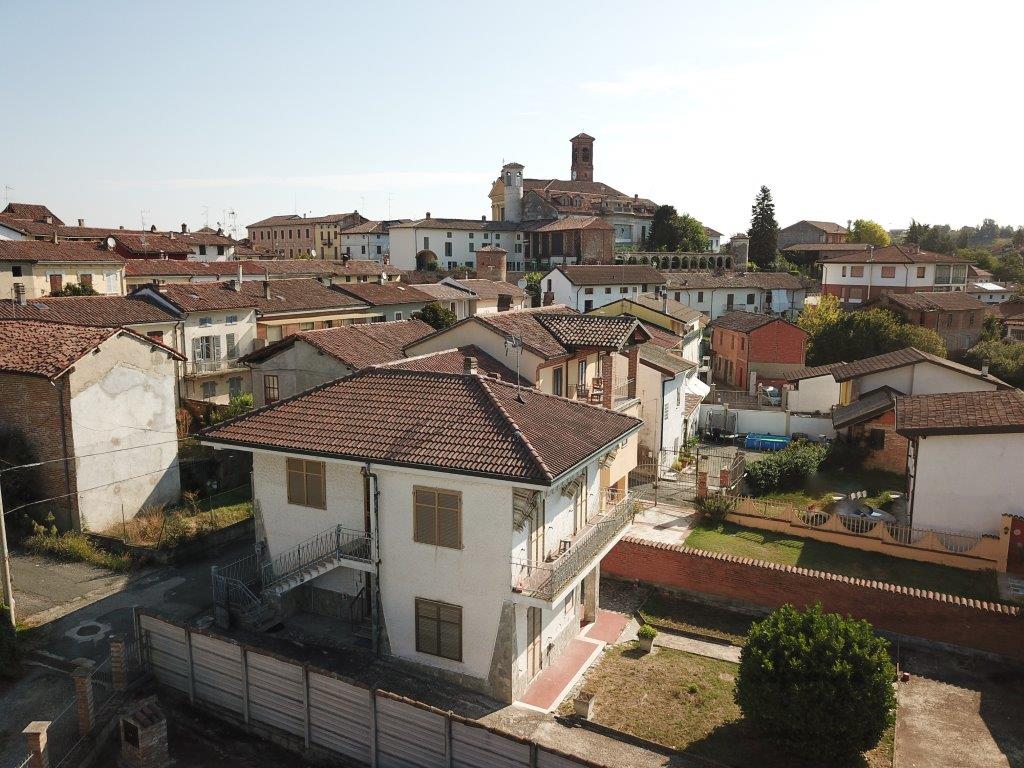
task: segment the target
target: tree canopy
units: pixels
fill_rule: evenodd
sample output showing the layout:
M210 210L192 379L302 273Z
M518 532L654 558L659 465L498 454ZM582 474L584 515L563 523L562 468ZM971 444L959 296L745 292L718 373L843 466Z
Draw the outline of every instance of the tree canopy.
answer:
M884 247L891 244L891 239L889 234L881 224L869 219L857 219L853 223L848 239L852 243L862 243L879 247Z
M50 296L92 296L99 295L97 291L90 285L82 283L69 283L61 288L60 290L51 292Z
M912 346L922 351L944 357L947 353L944 342L935 331L903 322L900 317L886 309L877 308L864 311L846 312L842 310L835 296L822 296L818 306L805 306L796 323L808 333L807 365L823 365L836 362L850 362Z
M442 330L455 324L458 318L454 312L437 302L433 302L425 305L421 311L413 313L413 317L421 320L437 330Z
M761 268L769 267L775 261L778 249L778 224L775 218L775 208L770 189L766 186L761 186L752 209L751 227L748 232L749 240L749 260Z
M995 376L1018 388L1024 388L1024 344L1003 340L994 340L988 339L981 342L968 350L965 356L965 362L979 368L985 363L989 364L990 372Z
M703 252L710 249L710 240L702 223L688 214L679 215L672 205L663 205L656 209L653 217L646 247L652 251L671 251Z

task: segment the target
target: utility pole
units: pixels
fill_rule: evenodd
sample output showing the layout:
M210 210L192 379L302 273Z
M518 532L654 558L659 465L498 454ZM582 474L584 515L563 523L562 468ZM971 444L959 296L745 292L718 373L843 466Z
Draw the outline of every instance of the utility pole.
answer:
M13 588L11 576L6 534L6 526L2 495L2 489L0 489L0 578L2 582L3 602L8 608L9 621L12 627L16 625Z

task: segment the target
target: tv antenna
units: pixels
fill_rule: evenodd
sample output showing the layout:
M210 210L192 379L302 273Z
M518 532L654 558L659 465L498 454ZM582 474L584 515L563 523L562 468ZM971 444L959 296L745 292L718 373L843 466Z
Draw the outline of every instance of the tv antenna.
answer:
M392 211L391 207L392 199L396 193L388 192L387 195L388 216L388 220L391 220L392 215Z
M201 209L203 213L204 221L204 228L209 228L209 206L204 205Z
M8 185L4 185L5 208L9 203L9 193L15 190L13 187Z
M509 334L505 339L504 344L507 357L510 350L514 350L516 355L516 385L517 393L516 400L520 403L525 403L521 391L521 377L520 373L521 357L523 344L522 337L515 334Z

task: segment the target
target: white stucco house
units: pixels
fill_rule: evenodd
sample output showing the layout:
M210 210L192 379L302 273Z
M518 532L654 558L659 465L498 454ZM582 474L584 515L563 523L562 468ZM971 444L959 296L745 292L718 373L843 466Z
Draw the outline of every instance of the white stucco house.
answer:
M22 433L41 465L35 471L34 486L54 512L60 530L101 531L132 517L145 508L176 502L180 495L176 422L176 366L182 356L151 338L123 328L93 327L21 320L0 323L0 425Z
M541 283L541 290L544 304L561 304L582 312L588 312L625 298L632 298L654 291L667 282L663 274L652 267L644 265L610 265L571 265L556 267L543 276Z
M1014 389L930 394L896 398L896 432L908 440L907 467L910 500L908 507L912 525L921 528L970 534L999 534L1004 514L1021 516L1024 511L1024 474L1019 470L1024 454L1024 393Z
M293 399L218 425L203 433L204 444L252 452L254 490L263 532L259 605L303 604L347 622L353 611L366 611L374 647L385 654L505 701L515 700L598 612L600 561L629 527L633 505L628 493L613 493L617 455L642 422L630 416L481 376L468 359L463 373L447 373L387 367L369 368ZM258 569L249 561L222 569L214 577L219 621L246 615L266 618L230 587ZM305 602L285 600L295 589L310 592ZM321 535L326 548L296 547ZM321 552L315 563L300 562L312 551ZM571 424L575 439L564 439Z
M642 464L656 464L659 472L671 465L689 439L696 436L700 404L711 389L697 375L697 364L651 342L640 345L637 375L637 395L641 401L640 416L645 423L639 434L638 462Z
M795 317L803 307L807 292L807 286L801 277L783 272L711 272L686 271L665 273L668 280L665 288L670 298L691 308L698 310L713 320L728 312L739 310L777 314L790 318Z

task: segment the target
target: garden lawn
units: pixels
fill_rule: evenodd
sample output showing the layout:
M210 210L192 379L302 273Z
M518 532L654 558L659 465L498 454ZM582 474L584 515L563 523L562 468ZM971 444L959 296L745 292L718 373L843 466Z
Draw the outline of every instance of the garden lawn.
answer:
M751 624L755 619L748 615L698 602L681 596L654 590L643 603L640 612L645 622L659 629L665 629L700 639L723 642L736 646L742 646Z
M803 489L769 492L757 498L791 504L800 508L804 508L819 501L825 494L836 493L846 495L855 492L865 491L869 494L861 502L876 507L881 506L887 493L906 494L906 478L897 474L880 470L868 470L846 471L823 467L808 479Z
M823 542L743 527L735 524L704 521L695 525L684 542L686 546L706 551L730 554L805 568L984 600L998 601L998 591L995 573L990 571L975 572L888 556Z
M599 663L588 672L583 685L583 691L595 694L593 721L695 755L710 758L727 766L774 768L811 765L774 746L748 728L733 698L737 664L658 647L652 654L642 654L634 642L614 647L603 654ZM869 768L892 768L892 732L890 728L879 746L852 764Z

